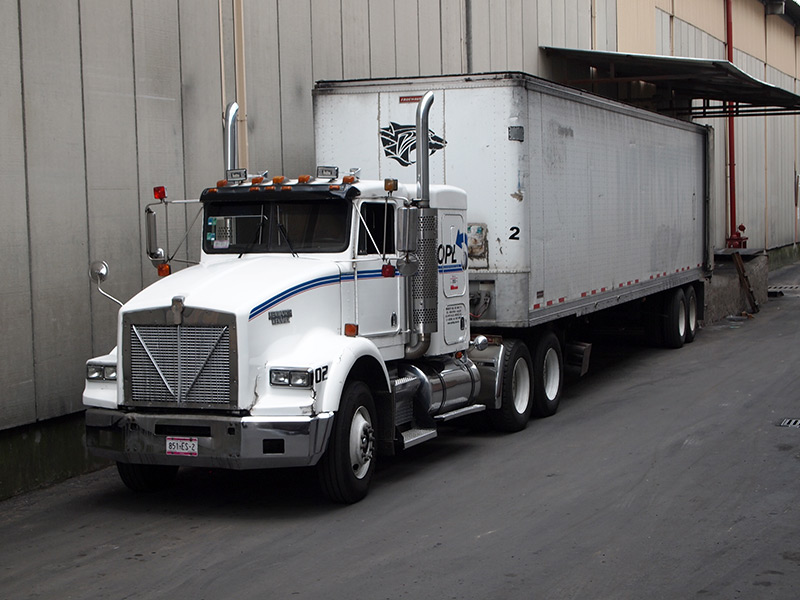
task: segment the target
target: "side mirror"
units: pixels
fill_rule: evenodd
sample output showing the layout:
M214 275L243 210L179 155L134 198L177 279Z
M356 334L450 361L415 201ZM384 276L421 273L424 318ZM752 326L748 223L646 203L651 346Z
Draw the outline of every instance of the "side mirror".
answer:
M476 350L481 351L485 350L489 345L487 337L483 335L478 335L472 340L471 344L472 348Z
M156 215L154 211L148 206L145 211L146 219L146 252L150 260L156 265L165 262L165 251L157 245Z
M98 285L106 280L109 270L108 264L104 261L93 261L90 266L89 275L91 280Z
M100 284L104 282L108 276L109 270L108 264L104 261L94 261L90 264L89 273L90 279L96 284L99 292L104 296L112 300L120 306L122 307L123 303L101 289Z

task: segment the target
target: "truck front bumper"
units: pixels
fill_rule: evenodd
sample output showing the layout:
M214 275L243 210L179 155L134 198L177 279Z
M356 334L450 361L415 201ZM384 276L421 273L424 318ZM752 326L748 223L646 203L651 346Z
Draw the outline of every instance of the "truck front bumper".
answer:
M333 421L333 413L322 413L307 417L266 417L184 414L154 414L92 408L86 411L86 440L89 451L95 455L126 463L192 466L212 468L245 469L308 466L316 464L326 449ZM192 451L186 455L167 453L167 440L181 439L189 441Z

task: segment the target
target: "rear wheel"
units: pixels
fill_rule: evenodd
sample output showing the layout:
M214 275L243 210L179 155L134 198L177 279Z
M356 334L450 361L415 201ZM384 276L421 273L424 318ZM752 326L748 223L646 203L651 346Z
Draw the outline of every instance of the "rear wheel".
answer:
M682 347L686 338L687 322L686 297L682 288L675 288L669 291L665 305L664 327L663 334L664 345L669 348L678 348Z
M331 501L342 503L354 503L366 497L375 468L375 436L376 420L374 403L371 392L366 384L360 381L348 383L343 393L339 409L334 418L333 428L327 449L318 466L319 477L322 490Z
M490 411L489 416L495 429L506 432L516 432L525 428L530 417L532 407L533 371L530 354L526 345L520 340L503 340L505 354L502 369L502 384L501 405L499 409Z
M162 490L169 487L174 483L179 467L177 466L166 465L134 464L117 462L117 468L121 479L128 488L136 492L152 492Z
M685 343L691 343L695 338L698 327L698 318L697 295L695 289L692 285L687 285L684 291L686 306L686 314L687 320L685 334Z
M563 385L563 361L561 345L557 336L551 331L546 333L538 340L534 360L534 392L533 415L539 417L549 417L556 413L560 400L560 396Z

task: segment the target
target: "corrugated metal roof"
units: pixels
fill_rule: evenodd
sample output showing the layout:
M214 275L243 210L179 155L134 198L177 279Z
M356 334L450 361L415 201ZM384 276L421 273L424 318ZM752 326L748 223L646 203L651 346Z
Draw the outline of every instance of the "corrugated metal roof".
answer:
M676 99L722 101L745 105L735 108L737 115L800 112L800 96L789 91L754 78L726 60L720 60L625 53L568 48L542 47L548 55L597 69L597 76L590 79L569 81L573 84L644 82L652 84L662 93L666 92ZM702 109L687 109L694 114Z

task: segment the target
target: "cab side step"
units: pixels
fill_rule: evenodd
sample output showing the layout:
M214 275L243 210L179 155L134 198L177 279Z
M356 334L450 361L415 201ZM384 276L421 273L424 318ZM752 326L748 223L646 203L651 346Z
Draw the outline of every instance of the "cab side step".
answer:
M444 422L470 414L483 411L487 408L482 404L475 404L446 413L433 416L436 422Z
M409 448L434 438L437 437L437 430L435 429L412 428L406 431L402 432L403 445L403 449Z

